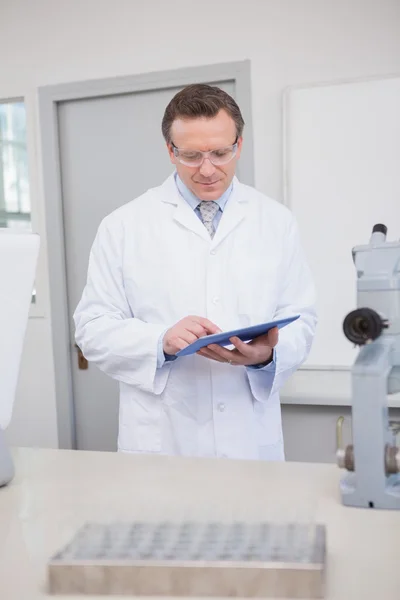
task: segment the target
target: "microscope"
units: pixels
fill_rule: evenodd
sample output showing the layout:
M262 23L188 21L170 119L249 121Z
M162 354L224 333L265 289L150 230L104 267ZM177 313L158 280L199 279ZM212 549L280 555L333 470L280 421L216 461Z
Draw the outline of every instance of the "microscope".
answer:
M357 275L357 308L346 316L343 323L343 331L349 341L361 348L352 368L352 444L343 449L341 441L343 416L337 421L337 460L339 467L347 471L340 485L343 504L348 506L383 509L400 509L400 449L396 444L396 424L389 422L388 395L400 392L400 242L386 242L387 226L377 223L373 228L369 244L354 247L352 253Z

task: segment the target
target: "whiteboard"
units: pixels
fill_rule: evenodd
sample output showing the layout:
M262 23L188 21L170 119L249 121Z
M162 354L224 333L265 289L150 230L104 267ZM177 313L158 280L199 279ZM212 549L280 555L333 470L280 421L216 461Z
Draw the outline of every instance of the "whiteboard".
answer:
M388 225L388 239L398 239L400 235L400 76L387 78L289 89L284 96L284 200L297 218L305 252L314 276L317 289L319 322L313 347L305 368L348 368L353 364L357 351L343 335L342 325L345 316L356 307L356 274L351 254L352 246L368 242L373 225L378 222Z

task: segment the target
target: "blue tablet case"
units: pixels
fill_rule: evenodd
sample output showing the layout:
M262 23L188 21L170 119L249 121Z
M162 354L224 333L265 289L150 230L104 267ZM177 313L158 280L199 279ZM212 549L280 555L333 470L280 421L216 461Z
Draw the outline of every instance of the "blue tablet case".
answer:
M223 346L231 345L230 338L237 337L243 341L246 342L265 334L274 327L282 328L298 319L300 315L296 315L294 316L256 325L248 327L210 335L200 338L182 350L178 351L176 356L183 356L193 354L202 348L211 344L217 344Z

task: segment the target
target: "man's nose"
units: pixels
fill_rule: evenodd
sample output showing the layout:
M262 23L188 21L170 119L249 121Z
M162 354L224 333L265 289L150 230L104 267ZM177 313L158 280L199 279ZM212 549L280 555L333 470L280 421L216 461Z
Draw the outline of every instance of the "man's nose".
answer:
M213 175L215 171L215 167L209 159L210 158L205 158L202 164L199 169L200 174L204 177L209 177Z

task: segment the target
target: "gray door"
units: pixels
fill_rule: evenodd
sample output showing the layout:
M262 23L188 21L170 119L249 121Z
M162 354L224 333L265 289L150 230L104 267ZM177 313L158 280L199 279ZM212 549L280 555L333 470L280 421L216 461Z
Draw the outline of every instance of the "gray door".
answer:
M149 188L160 184L173 171L161 133L161 121L165 107L179 88L175 87L155 90L69 101L59 103L58 115L59 141L68 293L68 311L71 345L74 346L74 328L72 316L85 284L90 249L100 222L110 212L139 195ZM118 384L91 364L86 371L79 368L77 350L72 355L72 375L77 445L79 449L100 450L115 450L117 438L118 394ZM228 81L217 84L235 97L235 81Z

